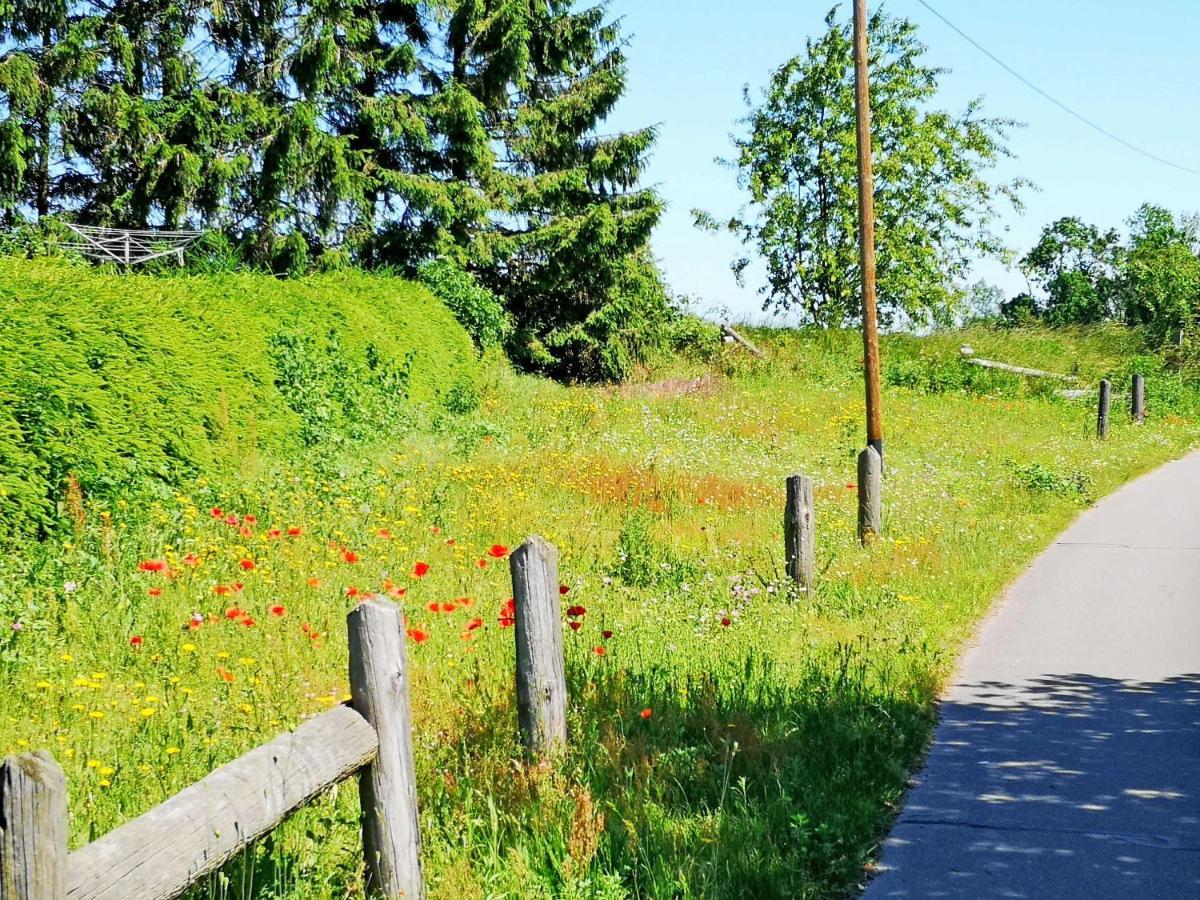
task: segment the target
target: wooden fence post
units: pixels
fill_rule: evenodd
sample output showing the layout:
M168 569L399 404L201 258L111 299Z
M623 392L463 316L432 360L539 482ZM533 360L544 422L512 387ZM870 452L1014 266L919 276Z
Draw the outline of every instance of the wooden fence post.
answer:
M519 725L525 745L534 757L547 756L557 746L565 746L567 738L566 721L567 692L565 679L558 571L558 553L555 546L534 535L510 555L510 566L515 604L516 679Z
M784 521L785 563L787 575L805 590L811 590L813 584L815 535L814 530L814 499L812 478L802 475L789 476L786 483L786 503Z
M858 479L858 537L865 546L876 535L882 532L882 460L878 452L872 447L868 447L859 454L857 470Z
M407 667L406 637L401 610L396 606L375 600L361 604L348 615L350 689L353 707L375 729L379 744L377 758L361 772L359 780L368 895L415 900L425 897L419 853L420 842Z
M68 818L67 784L63 771L48 752L40 751L6 758L0 766L0 900L64 900L66 893Z
M1111 382L1105 379L1100 382L1097 423L1097 436L1101 439L1106 439L1108 434L1110 403L1111 399Z
M1132 379L1131 402L1131 413L1132 419L1135 424L1143 424L1145 419L1144 384L1144 376L1140 374L1134 374Z

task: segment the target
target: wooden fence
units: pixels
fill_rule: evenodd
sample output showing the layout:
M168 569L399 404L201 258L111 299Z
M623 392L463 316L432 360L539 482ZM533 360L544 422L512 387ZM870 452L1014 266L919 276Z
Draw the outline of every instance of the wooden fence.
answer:
M276 827L291 813L352 774L358 776L368 894L409 900L424 897L410 713L405 628L399 606L369 599L348 615L350 703L330 710L221 767L152 810L73 852L68 852L68 805L66 775L46 750L6 758L0 768L0 900L163 900L178 896ZM514 597L515 662L518 726L529 755L536 758L551 756L567 744L567 699L556 549L533 536L509 557ZM783 533L787 574L802 590L812 591L816 536L812 478L796 474L788 479ZM858 459L859 535L865 544L882 529L881 456L870 447ZM1140 425L1144 417L1144 382L1138 375L1131 391L1131 418ZM1107 435L1110 385L1102 381L1097 430L1101 439Z
M66 775L47 751L8 757L0 768L0 900L163 900L178 896L276 827L291 813L349 776L358 774L368 894L374 897L418 899L424 896L419 854L418 808L412 744L405 631L399 606L369 599L348 615L350 703L331 709L220 768L148 812L79 849L68 853L68 803ZM536 536L512 554L519 724L525 746L536 757L552 754L565 744L567 702L556 550Z

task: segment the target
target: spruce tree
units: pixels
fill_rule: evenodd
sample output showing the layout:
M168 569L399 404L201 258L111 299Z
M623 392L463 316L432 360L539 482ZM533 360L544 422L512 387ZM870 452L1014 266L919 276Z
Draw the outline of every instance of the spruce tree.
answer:
M0 6L0 115L0 205L11 224L23 209L41 219L58 209L59 172L67 154L63 125L65 108L70 96L88 76L97 62L94 37L96 21L89 4L58 0L13 0Z
M455 183L470 185L493 209L487 220L464 218L452 224L454 236L482 281L505 300L518 325L510 349L520 362L553 374L589 378L620 377L641 352L640 337L662 320L668 305L648 255L648 239L662 209L656 193L636 187L654 138L653 128L602 136L599 128L625 91L626 65L618 23L609 21L604 3L577 10L569 0L464 0L456 4L445 35L445 79L439 84L444 174Z

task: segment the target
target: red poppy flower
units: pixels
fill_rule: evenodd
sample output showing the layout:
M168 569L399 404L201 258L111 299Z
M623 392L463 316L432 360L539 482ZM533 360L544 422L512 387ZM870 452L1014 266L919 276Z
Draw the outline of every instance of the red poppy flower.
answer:
M733 623L729 617L722 617L720 624L724 627L728 627Z
M270 607L269 610L270 614L274 616L280 617L284 616L286 612L286 608L282 605L277 604Z
M475 601L469 597L460 597L455 600L455 605L465 608L469 608L473 606Z
M559 590L560 595L566 595L570 590L570 586L563 584L565 585L560 585Z
M407 588L396 586L394 586L388 589L389 595L397 599L405 596L407 592Z
M243 525L239 529L239 535L245 538L249 538L253 536L253 531L249 526Z
M246 615L245 611L237 607L230 607L225 612L225 618L229 620L234 620L239 619Z
M583 623L579 621L572 621L567 624L572 630L577 631L581 628Z
M568 608L567 615L573 617L580 617L586 614L586 608L580 605L575 605Z
M240 624L247 628L252 627L256 624L255 620L248 615L241 620Z
M218 507L213 507L210 511L210 515L215 519L219 519L223 517L224 513L222 509Z
M430 567L426 562L419 561L413 566L412 573L413 577L424 577L429 571Z
M453 546L456 544L456 540L452 538L448 538L445 542L447 546Z
M214 586L213 591L219 596L225 596L232 593L233 589L229 586L219 584Z
M162 594L162 589L158 587L153 587L148 590L149 596L154 597L160 597Z
M359 594L359 589L355 586L351 585L346 590L346 595L350 598L356 598Z
M258 522L257 518L253 515L249 514L243 517L243 522L249 525L254 525Z
M389 529L384 528L378 530L378 536L384 539L391 539L392 535Z
M602 633L602 637L606 640L612 638L613 634L614 633L610 630L605 629Z
M301 528L294 526L287 528L287 535L293 537L298 536L302 534Z
M239 525L240 521L237 516L233 515L229 515L222 520L225 524L230 526L234 526Z
M354 564L360 561L358 554L353 551L343 548L342 555L343 560L348 564Z
M248 558L240 560L239 564L242 569L246 571L250 571L254 570L256 566L255 562L251 559Z
M129 642L130 646L137 648L142 646L144 642L143 636L138 635L134 635L130 637Z
M182 562L186 565L194 568L200 564L200 558L194 553L190 553L183 558Z
M599 656L604 656L606 653L606 648L602 646L598 646L594 648L594 653Z
M435 525L431 526L431 530L432 534L436 535L441 533L441 528Z
M307 582L308 586L312 588L316 588L320 586L320 580L314 577L308 579Z
M643 720L647 720L651 718L653 714L652 708L646 708L641 711L640 716Z
M138 569L142 572L159 573L165 571L168 567L166 560L154 559L150 559L139 562Z
M477 617L469 621L466 626L466 631L473 631L482 627L484 623L482 618Z
M429 636L428 632L419 628L408 628L407 633L408 637L416 644L422 644L428 640Z
M512 627L515 623L515 598L510 598L501 606L498 618L499 627L506 628Z
M223 667L217 667L216 672L225 682L231 683L235 681L235 676L230 671Z
M271 529L267 534L268 539L275 540L279 540L282 536L282 531L279 529Z
M494 544L487 551L489 556L498 559L504 558L509 552L509 548L500 544Z
M488 561L484 558L479 558L476 563L477 567L481 569L485 569L488 565Z
M235 592L242 592L244 588L244 584L241 582L236 582L231 586Z

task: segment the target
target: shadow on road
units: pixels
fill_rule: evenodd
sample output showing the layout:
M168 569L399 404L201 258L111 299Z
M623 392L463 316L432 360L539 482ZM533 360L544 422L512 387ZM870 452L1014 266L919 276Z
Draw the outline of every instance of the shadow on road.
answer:
M1187 674L1156 682L1133 682L1075 674L1046 676L1018 684L988 682L960 685L943 707L937 737L923 773L884 849L883 873L869 886L867 897L1200 897L1200 674Z

